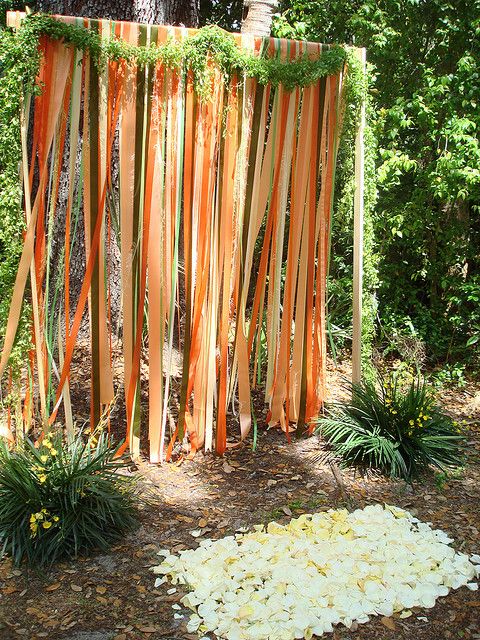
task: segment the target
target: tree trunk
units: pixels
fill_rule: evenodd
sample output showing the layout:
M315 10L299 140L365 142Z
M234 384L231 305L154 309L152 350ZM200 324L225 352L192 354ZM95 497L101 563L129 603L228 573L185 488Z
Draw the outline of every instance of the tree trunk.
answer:
M259 36L270 36L274 9L277 5L277 0L244 0L244 15L241 29L242 33L250 33Z
M39 0L35 6L38 11L55 14L70 15L92 18L102 18L127 21L162 24L182 24L188 27L198 27L199 15L199 0L56 0Z
M182 24L188 27L197 27L199 20L199 0L38 0L35 4L35 10L44 13L133 22L161 24ZM54 228L52 249L53 263L56 269L62 257L64 230L68 191L68 169L69 163L68 150L66 150L60 179L59 192ZM85 269L85 248L83 234L83 225L79 225L78 236L74 251L70 254L70 271L71 305L75 304L82 286ZM121 303L120 270L120 253L116 242L112 241L108 249L108 255L110 274L117 274L111 279L110 298L112 318L115 325L119 322ZM114 145L114 157L112 169L112 182L118 193L118 162L115 158L118 153L118 139ZM80 165L81 155L81 141L80 141L77 159L77 169ZM70 313L74 313L76 307L72 306Z

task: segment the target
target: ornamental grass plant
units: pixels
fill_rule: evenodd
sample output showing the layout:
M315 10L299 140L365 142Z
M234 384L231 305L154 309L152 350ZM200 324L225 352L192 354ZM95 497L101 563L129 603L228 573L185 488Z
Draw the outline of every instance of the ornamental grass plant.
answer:
M135 504L138 499L137 477L124 473L128 462L123 458L115 458L118 448L113 444L107 434L101 433L84 439L81 434L71 443L64 444L61 437L46 436L38 447L26 438L10 449L5 443L0 442L0 552L9 554L17 566L24 561L29 565L48 566L62 558L74 557L93 549L107 550L109 546L138 525Z
M402 478L408 481L432 466L444 471L450 468L460 466L464 461L465 437L456 421L451 419L436 403L433 392L423 379L415 378L406 381L401 375L393 373L385 378L379 374L374 381L367 380L351 385L351 401L346 403L333 403L327 406L325 416L319 419L317 430L329 446L328 454L336 458L343 466L358 465L377 470L396 478Z

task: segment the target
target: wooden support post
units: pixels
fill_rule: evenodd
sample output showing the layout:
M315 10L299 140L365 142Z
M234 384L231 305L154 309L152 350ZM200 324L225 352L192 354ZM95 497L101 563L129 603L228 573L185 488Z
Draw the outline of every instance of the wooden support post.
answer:
M356 136L355 147L355 181L353 259L353 325L352 348L352 382L357 383L361 381L362 373L361 353L362 347L362 293L363 271L363 233L364 211L364 138L365 116L365 102L361 106L360 120ZM361 63L364 74L366 69L366 48L360 48L356 51Z
M17 30L20 26L22 21L25 17L26 13L22 11L7 11L6 18L6 26Z

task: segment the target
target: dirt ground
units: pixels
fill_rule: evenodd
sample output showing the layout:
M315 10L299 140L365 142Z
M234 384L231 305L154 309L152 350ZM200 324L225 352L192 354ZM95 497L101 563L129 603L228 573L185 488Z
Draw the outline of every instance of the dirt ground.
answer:
M465 388L441 392L439 402L460 421L465 420L469 444L469 463L465 469L448 478L434 473L412 486L373 475L366 477L352 471L340 471L321 460L321 442L315 437L293 441L289 446L282 433L260 429L257 450L252 452L251 442L221 458L199 454L192 461L155 467L142 460L138 465L151 503L142 510L140 529L109 553L62 564L47 574L13 568L7 559L0 563L0 639L103 640L181 640L198 638L185 632L186 617L174 620L172 605L180 599L180 593L167 594L168 585L155 589L152 567L160 561L156 554L159 549L168 548L174 551L196 546L203 537L219 538L272 519L283 522L298 514L345 506L350 509L385 502L406 508L422 520L431 522L455 538L455 548L470 553L480 553L480 386L472 383ZM410 618L378 618L350 630L340 627L333 634L334 640L445 640L460 638L480 640L480 594L463 588L439 600L433 610L414 609ZM334 374L333 393L338 396L340 375L348 373L348 368Z

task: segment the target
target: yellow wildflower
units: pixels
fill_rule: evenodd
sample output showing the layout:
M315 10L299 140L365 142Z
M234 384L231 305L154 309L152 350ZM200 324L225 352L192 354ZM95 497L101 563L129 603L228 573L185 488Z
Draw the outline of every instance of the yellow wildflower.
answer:
M48 456L46 455L41 455L40 458L43 463L46 463L48 459Z
M57 454L57 450L53 448L50 451L50 452L52 456L56 456Z
M42 474L38 476L40 483L44 483L46 481L47 477L45 474Z
M410 420L409 423L409 425L414 426L415 422L414 424L414 420Z
M52 526L52 522L48 521L44 521L42 524L42 526L44 529L48 529Z

